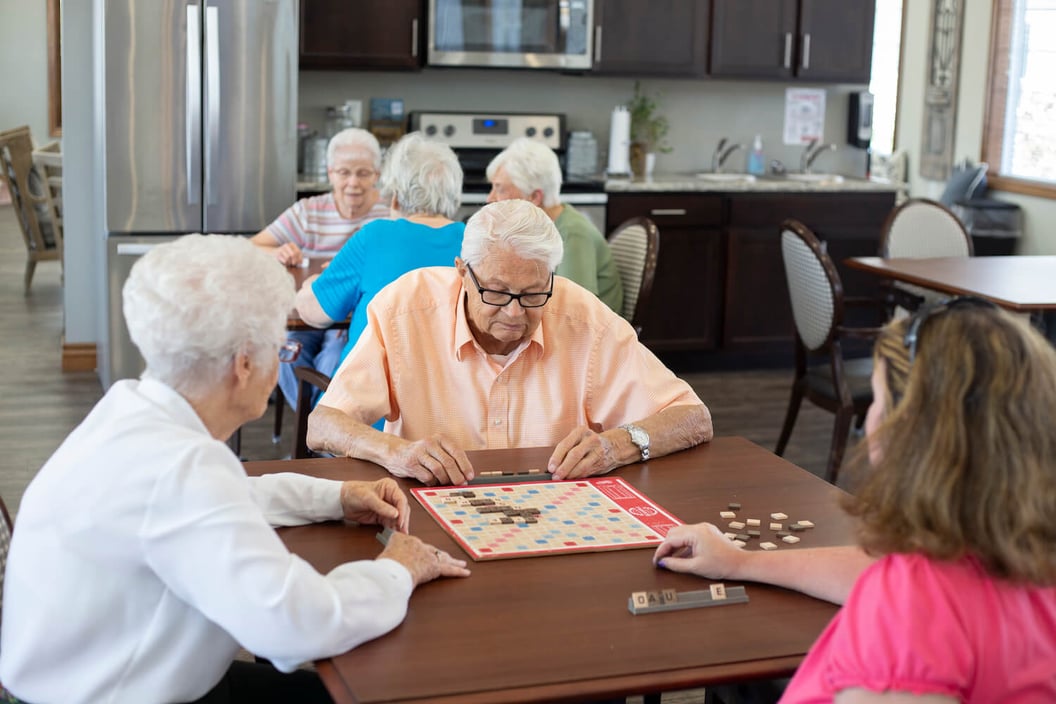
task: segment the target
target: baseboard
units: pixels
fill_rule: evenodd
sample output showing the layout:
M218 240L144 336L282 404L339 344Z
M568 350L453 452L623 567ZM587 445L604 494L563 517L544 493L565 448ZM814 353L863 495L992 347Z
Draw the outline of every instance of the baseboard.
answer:
M62 372L78 372L95 371L97 364L97 347L95 343L69 343L63 342L61 366Z

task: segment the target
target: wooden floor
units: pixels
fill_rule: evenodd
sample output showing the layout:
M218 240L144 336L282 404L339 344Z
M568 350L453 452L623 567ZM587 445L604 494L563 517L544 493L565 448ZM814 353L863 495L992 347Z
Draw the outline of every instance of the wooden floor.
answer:
M38 469L103 394L95 373L62 373L60 369L63 322L61 276L58 262L39 263L30 295L23 296L22 279L25 263L25 250L11 206L0 206L0 367L0 494L15 513L23 491ZM767 448L773 448L784 416L791 376L787 369L740 372L709 372L705 370L680 370L680 375L692 384L712 412L717 435L742 435ZM802 410L785 458L817 474L823 471L831 434L833 416L807 404ZM278 459L289 454L292 441L292 413L287 412L282 442L275 446L271 441L272 408L264 418L249 425L244 431L243 456L248 459Z

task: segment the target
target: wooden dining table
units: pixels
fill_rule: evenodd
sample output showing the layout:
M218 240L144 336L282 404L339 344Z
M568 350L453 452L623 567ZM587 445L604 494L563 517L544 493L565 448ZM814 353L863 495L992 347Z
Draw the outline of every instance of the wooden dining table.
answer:
M845 259L844 263L849 267L874 274L882 278L913 284L951 295L972 295L989 300L999 306L1015 312L1033 314L1056 310L1056 256L988 256L980 257L901 258L855 257Z
M726 586L745 586L749 603L636 615L627 608L631 592L673 589L679 592L706 590L713 581L652 567L652 548L471 562L472 577L440 580L416 588L403 623L390 633L343 654L315 663L335 702L365 704L384 702L462 704L583 701L693 688L710 684L791 674L838 607L789 590L757 583L725 582ZM852 543L852 525L837 504L844 492L741 437L723 437L689 450L621 468L612 472L685 523L708 521L725 526L719 515L732 502L741 503L740 517L761 519L765 541L771 513L784 512L791 521L809 519L817 527L795 534L803 539L795 546L778 542L780 550ZM342 562L375 558L380 551L376 528L335 522L279 529L279 536L292 551L324 573ZM332 479L377 479L388 472L366 461L335 458L245 463L250 476L289 470ZM524 470L545 465L552 448L472 451L468 454L476 471ZM412 497L410 533L455 555L469 558ZM421 485L414 481L398 480L405 489ZM745 549L760 550L756 538Z

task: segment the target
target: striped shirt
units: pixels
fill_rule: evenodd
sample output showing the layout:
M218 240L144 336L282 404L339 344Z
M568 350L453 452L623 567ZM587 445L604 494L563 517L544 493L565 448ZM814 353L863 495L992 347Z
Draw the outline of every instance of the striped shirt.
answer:
M666 368L637 338L631 326L586 289L558 275L554 279L554 292L533 335L502 362L495 362L474 339L465 314L463 281L454 267L428 267L405 274L376 295L367 308L367 327L331 381L319 404L340 410L358 421L370 424L385 416L385 430L413 442L438 433L467 450L556 445L578 426L587 425L596 433L651 416L671 406L702 404L689 385Z
M299 200L289 208L265 229L281 244L296 243L306 257L333 258L348 239L364 225L373 220L390 218L390 208L379 200L366 214L358 218L346 219L339 212L332 193L328 193Z

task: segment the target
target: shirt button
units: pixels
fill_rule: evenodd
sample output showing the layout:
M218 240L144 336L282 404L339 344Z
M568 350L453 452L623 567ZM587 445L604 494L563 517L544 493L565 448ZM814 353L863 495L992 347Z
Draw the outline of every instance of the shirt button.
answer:
M501 420L497 419L493 421L494 425L497 426L501 425Z

